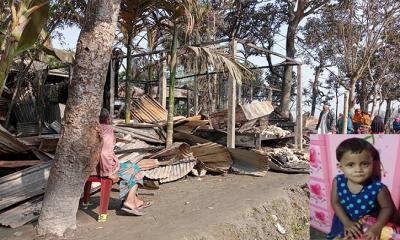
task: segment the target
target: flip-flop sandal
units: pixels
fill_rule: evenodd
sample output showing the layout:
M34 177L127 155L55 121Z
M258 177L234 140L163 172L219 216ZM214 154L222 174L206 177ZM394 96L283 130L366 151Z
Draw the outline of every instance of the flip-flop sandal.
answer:
M138 209L142 209L147 208L153 205L154 201L144 201L144 203L140 206L136 208Z
M133 208L133 209L126 206L124 206L120 209L125 212L136 216L140 216L144 215L144 212L142 212L137 208Z

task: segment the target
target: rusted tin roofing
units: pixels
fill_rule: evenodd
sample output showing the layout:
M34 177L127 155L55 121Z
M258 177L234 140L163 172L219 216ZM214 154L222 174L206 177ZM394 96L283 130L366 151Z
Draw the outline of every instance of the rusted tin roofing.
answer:
M6 129L1 126L0 127L0 154L17 153L25 152L29 150L29 148L18 140L17 141L16 137L9 133Z
M159 103L149 96L145 95L141 97L140 98L133 101L133 108L131 112L135 118L137 118L139 122L150 123L154 123L165 122L167 119L167 112Z
M203 144L199 144L191 147L194 156L201 164L204 168L208 171L219 173L227 173L232 164L232 160L230 155L226 147L220 144L215 143L211 142L208 142Z

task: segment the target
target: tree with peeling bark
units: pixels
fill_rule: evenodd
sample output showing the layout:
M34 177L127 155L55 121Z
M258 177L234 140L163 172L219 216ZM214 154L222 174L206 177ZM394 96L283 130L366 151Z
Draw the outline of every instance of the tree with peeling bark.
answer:
M76 229L76 215L81 195L85 182L94 168L97 164L101 147L101 131L98 121L106 75L106 70L110 60L112 44L114 39L117 20L121 0L89 0L87 4L84 21L77 45L76 57L72 79L68 91L69 95L65 112L65 124L58 144L53 167L51 169L37 228L38 234L46 237L54 235L63 236L70 229Z

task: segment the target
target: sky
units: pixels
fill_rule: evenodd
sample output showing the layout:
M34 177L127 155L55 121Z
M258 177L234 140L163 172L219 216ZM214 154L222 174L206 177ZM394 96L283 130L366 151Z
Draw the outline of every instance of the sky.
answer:
M73 27L66 27L62 31L64 38L61 42L57 39L53 39L53 47L61 49L70 49L75 50L77 41L79 36L80 29ZM304 64L302 68L302 82L303 88L309 88L309 81L314 80L314 75L313 66ZM285 27L281 27L281 34L276 37L274 46L273 51L285 55L285 37L283 36L286 31ZM251 57L249 60L258 66L264 66L268 64L264 57ZM339 103L338 108L339 112L343 112L343 89L340 89ZM273 64L279 63L284 60L278 57L272 57ZM334 111L336 103L336 99L330 100L331 109ZM311 107L303 104L303 112L310 111ZM316 108L316 112L315 116L318 116L320 111L321 111L322 107L317 105ZM320 77L321 80L327 78L327 71L325 71ZM394 105L395 112L400 107L400 103L396 102ZM296 105L294 104L292 109L292 113L295 117L295 114ZM383 111L385 108L385 104L382 107ZM303 101L305 100L303 95Z

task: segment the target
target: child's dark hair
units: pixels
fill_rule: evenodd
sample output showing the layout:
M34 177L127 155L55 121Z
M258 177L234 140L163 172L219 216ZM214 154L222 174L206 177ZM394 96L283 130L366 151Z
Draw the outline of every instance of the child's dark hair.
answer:
M367 151L371 154L373 161L373 169L372 178L379 180L381 180L381 169L382 165L381 165L379 152L377 150L372 144L365 140L360 138L349 138L340 143L336 150L336 155L337 161L339 161L340 162L342 158L345 153L350 151L352 153L360 153L365 150L366 151Z
M340 143L336 150L336 155L337 161L339 161L340 162L344 154L349 151L353 153L360 153L365 150L366 151L368 151L371 155L374 161L379 161L380 163L380 158L379 153L373 145L367 141L363 139L359 138L349 138Z

